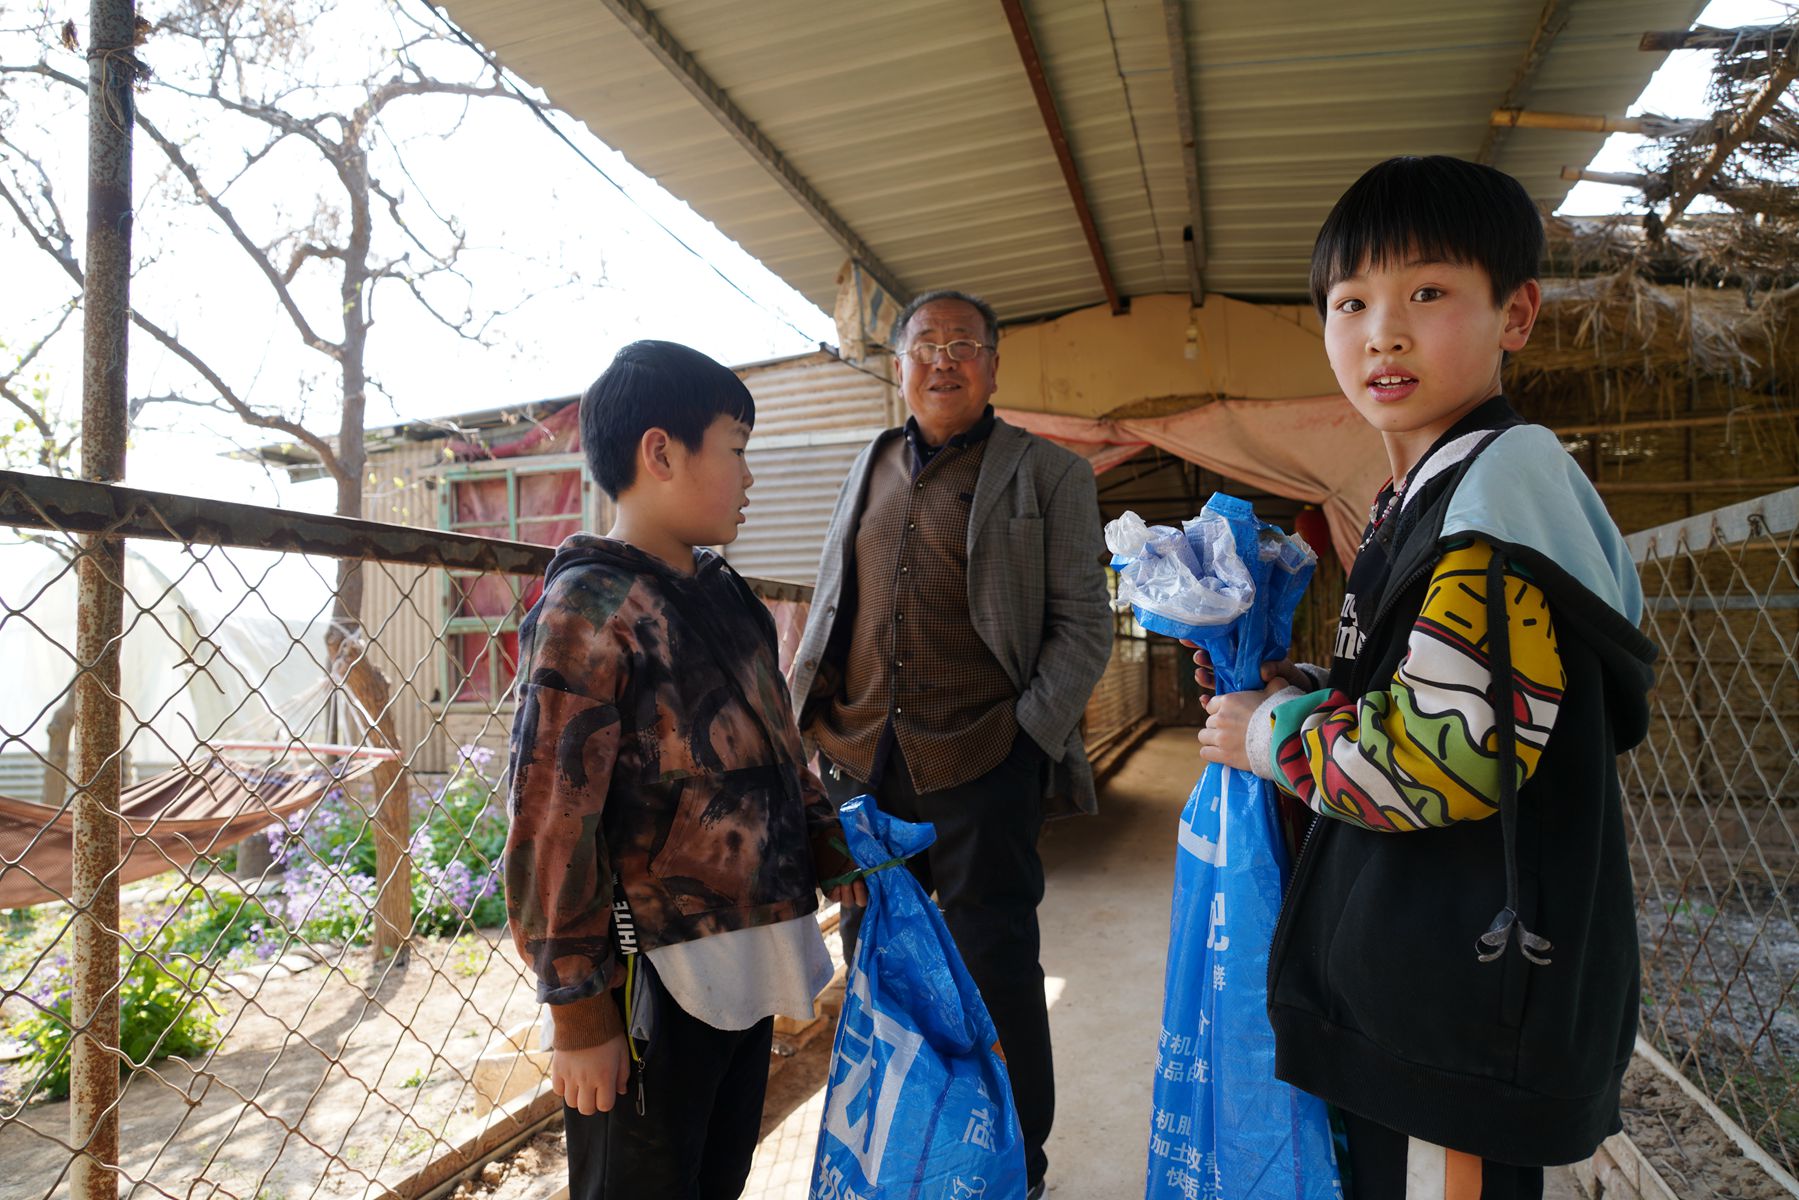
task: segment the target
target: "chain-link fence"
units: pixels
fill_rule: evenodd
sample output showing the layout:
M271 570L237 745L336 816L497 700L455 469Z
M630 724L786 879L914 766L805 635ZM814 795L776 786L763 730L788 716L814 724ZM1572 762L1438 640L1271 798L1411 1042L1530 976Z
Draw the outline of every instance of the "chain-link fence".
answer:
M1799 488L1630 536L1647 595L1646 629L1661 653L1649 735L1623 763L1643 954L1643 1034L1788 1172L1799 1174L1799 844L1799 534Z
M549 547L0 472L0 986L0 1199L119 1194L285 1200L322 1196L428 1196L559 1114L543 1083L533 982L505 935L499 858L507 829L500 788L519 620L537 595ZM806 588L756 584L776 615L787 654L803 622ZM118 632L84 642L94 595L123 598ZM93 717L117 710L117 738Z

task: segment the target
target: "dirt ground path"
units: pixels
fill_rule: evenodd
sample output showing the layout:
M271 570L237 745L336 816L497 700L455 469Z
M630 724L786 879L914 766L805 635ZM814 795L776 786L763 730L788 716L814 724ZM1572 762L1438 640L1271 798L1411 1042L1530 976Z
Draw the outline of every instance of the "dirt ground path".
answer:
M360 1194L371 1181L395 1182L428 1161L441 1136L453 1144L473 1118L474 1095L465 1078L498 1029L532 1019L537 1009L533 992L512 958L489 960L487 945L424 940L403 967L377 968L366 950L352 950L341 960L238 985L245 993L215 991L224 1038L215 1054L191 1064L166 1058L135 1074L121 1101L122 1192L147 1179L140 1194L278 1200ZM31 1104L0 1128L0 1200L58 1200L68 1194L68 1103Z

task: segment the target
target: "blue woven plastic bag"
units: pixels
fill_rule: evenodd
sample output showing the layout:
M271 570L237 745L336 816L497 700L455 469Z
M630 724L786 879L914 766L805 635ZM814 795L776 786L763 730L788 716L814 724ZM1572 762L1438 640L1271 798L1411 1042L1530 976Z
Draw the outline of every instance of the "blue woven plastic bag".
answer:
M1181 813L1146 1183L1147 1200L1328 1200L1341 1195L1326 1110L1319 1100L1274 1079L1274 1038L1265 1013L1268 954L1289 866L1271 785L1248 773L1208 763ZM1128 527L1109 530L1124 599L1131 599L1145 628L1196 641L1210 653L1221 693L1262 687L1261 663L1286 657L1294 612L1316 560L1306 546L1256 519L1247 501L1215 493L1200 517L1178 531Z
M840 814L849 852L866 874L869 894L837 1029L810 1195L815 1200L1024 1200L1026 1179L1017 1118L993 1023L934 903L900 862L927 848L936 838L933 825L909 823L879 812L871 795L841 805Z

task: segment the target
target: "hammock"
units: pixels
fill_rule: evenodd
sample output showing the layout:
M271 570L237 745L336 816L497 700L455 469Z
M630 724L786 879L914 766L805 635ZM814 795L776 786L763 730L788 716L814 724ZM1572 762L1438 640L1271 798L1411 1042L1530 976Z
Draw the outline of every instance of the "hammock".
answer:
M126 790L120 795L122 864L117 875L121 886L174 868L186 867L202 854L217 854L282 818L315 803L331 790L372 771L379 759L395 757L393 752L301 743L245 743L220 743L204 757L173 768ZM67 899L72 894L73 804L58 808L0 796L0 911ZM302 751L318 755L350 755L342 761L249 766L222 756L215 749Z

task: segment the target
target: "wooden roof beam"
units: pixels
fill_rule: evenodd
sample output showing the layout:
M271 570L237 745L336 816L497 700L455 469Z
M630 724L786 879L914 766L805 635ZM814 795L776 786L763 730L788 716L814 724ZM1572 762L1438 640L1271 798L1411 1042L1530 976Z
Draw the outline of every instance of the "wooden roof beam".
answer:
M1188 203L1188 219L1183 237L1191 300L1195 306L1203 306L1205 299L1204 271L1207 264L1207 252L1197 151L1196 117L1191 86L1191 65L1187 49L1185 21L1185 0L1163 0L1165 27L1169 48L1171 74Z
M1047 132L1053 147L1103 289L1113 315L1122 315L1129 307L1118 290L1071 151L1021 0L1002 0L1003 7ZM628 2L632 0L602 0L607 3Z
M1502 109L1516 109L1521 107L1552 45L1567 24L1573 0L1544 0L1532 37L1497 108ZM1474 160L1484 164L1493 163L1509 131L1509 126L1490 124Z
M641 0L598 0L619 21L777 183L854 259L889 293L902 301L911 294L855 231L789 161L779 149L706 72Z

